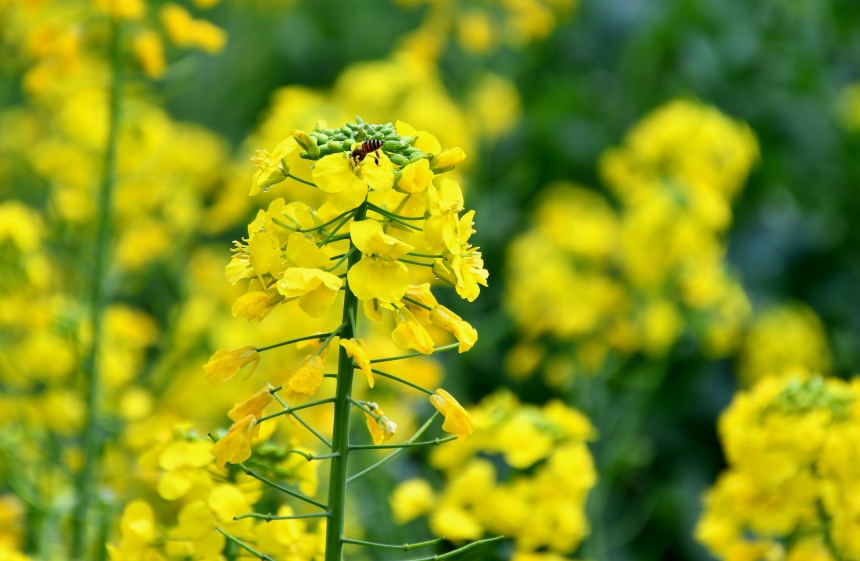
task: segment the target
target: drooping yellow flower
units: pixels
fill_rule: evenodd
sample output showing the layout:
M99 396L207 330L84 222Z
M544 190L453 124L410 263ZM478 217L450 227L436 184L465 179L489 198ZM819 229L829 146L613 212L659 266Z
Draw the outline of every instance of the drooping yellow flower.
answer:
M431 291L429 283L424 283L420 285L411 285L408 290L406 296L415 301L426 306L426 308L412 303L408 301L403 302L413 314L418 322L422 325L428 325L431 321L428 308L432 309L438 306L438 302Z
M285 180L290 170L290 166L287 162L286 157L295 150L298 146L294 138L289 137L277 145L273 153L270 153L265 150L257 150L257 156L250 159L257 164L259 169L255 173L252 179L252 183L249 196L253 196L262 191L267 191L272 186Z
M422 159L416 162L406 165L401 171L395 187L399 191L412 194L417 194L422 192L430 185L434 175L430 169L429 160Z
M340 340L340 344L346 351L348 356L352 358L366 376L368 384L370 388L374 388L374 380L373 373L371 369L370 359L365 348L364 340L360 339Z
M286 269L282 277L277 284L277 289L280 294L289 299L299 298L299 305L310 317L321 317L326 314L334 302L343 283L342 279L322 269L329 265L329 259L316 245L300 233L295 232L289 236L286 255L290 263L294 265Z
M456 256L460 251L460 219L458 215L463 209L464 200L460 186L452 180L443 177L438 189L432 184L426 189L425 200L430 217L426 220L423 231L427 248L432 251L438 253L445 249Z
M309 397L315 394L324 378L323 373L323 362L321 357L317 355L308 355L302 362L289 380L285 388L285 393L288 398L292 399Z
M453 334L460 343L458 351L460 353L466 352L472 348L478 339L478 333L469 323L464 321L455 313L443 306L436 306L429 314L431 321L439 327Z
M411 312L405 307L400 307L395 312L395 318L397 325L392 333L392 338L395 344L402 349L413 349L418 351L423 354L433 354L435 343L424 327L420 325Z
M369 189L375 191L388 191L394 186L394 166L387 156L380 152L379 156L367 157L357 164L345 152L326 156L315 163L312 175L315 184L328 195L328 199L335 209L341 212L355 208L365 200Z
M268 384L266 386L244 401L236 404L228 413L228 417L235 422L240 420L249 414L257 418L262 417L262 412L274 399L270 390L274 388Z
M366 423L372 439L375 445L378 445L385 441L389 440L396 433L397 425L385 415L384 411L375 403L367 401L366 405L378 418L378 420L365 411Z
M442 428L447 432L457 435L459 441L464 441L469 435L473 433L477 426L467 411L446 391L442 389L437 389L435 393L429 397L432 404L445 418Z
M251 441L256 435L259 430L254 414L249 414L232 425L227 434L212 446L210 452L216 459L216 464L219 468L223 468L227 462L235 464L243 462L251 456Z
M231 310L233 317L241 316L245 318L253 325L259 324L276 306L284 301L284 296L279 293L275 285L265 290L251 290L234 301Z
M347 277L349 289L361 300L377 299L383 302L394 302L400 300L409 288L409 272L406 265L396 260L414 249L414 247L383 233L381 224L374 220L354 221L350 227L350 235L353 243L363 254L362 260L350 269Z
M246 374L245 380L255 371L260 359L259 354L254 346L246 346L232 351L222 348L215 352L210 358L209 362L203 366L209 382L213 387L230 379L242 368L250 364L252 365Z

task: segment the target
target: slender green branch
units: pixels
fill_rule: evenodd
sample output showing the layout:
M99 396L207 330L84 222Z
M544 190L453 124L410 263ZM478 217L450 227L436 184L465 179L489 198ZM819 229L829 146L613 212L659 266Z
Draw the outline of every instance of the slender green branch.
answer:
M409 217L401 215L391 211L389 211L371 203L368 203L368 208L373 211L388 217L392 217L401 220L411 220L416 221L425 220L425 216L415 217Z
M440 543L447 538L441 537L431 540L410 544L395 545L393 544L386 544L346 538L342 538L342 542L348 544L362 545L364 546L389 549L397 549L407 551Z
M488 538L476 541L441 555L436 555L410 560L411 561L442 561L457 555L480 545L497 541L504 539L504 536L497 536L492 538Z
M343 234L337 236L325 238L325 239L317 244L320 247L327 244L345 240L350 239L350 234Z
M381 416L376 414L368 408L365 404L365 402L357 401L349 397L347 400L353 405L361 409L366 413L372 417L375 421L379 422ZM351 449L355 447L350 447Z
M264 347L256 349L258 353L266 351L283 346L303 341L317 339L323 339L332 335L332 333L320 333L289 340Z
M401 257L397 260L400 262L431 268L434 266L432 263L425 263L417 261L406 259Z
M454 435L443 438L439 438L429 441L405 443L401 444L365 445L356 445L350 446L350 450L386 449L418 447L440 445L454 440L458 437Z
M351 219L355 218L355 212L343 218L334 228L331 232L329 232L323 240L317 244L319 248L320 247L331 241L336 241L336 238L345 239L335 235L340 229L344 225ZM344 235L348 238L349 234Z
M240 539L228 534L219 527L216 527L215 530L225 536L229 540L236 544L240 547L263 561L276 561L268 555L261 553L250 546Z
M429 311L433 310L434 309L422 303L407 296L404 296L402 299Z
M323 509L327 511L327 506L298 492L289 489L262 476L252 469L248 467L243 463L236 464L243 472L269 486L286 494ZM217 442L218 440L214 435L208 434L209 438L213 440L213 442Z
M291 409L290 414L322 442L331 449L332 445L330 441L323 436L310 425L295 412L295 408ZM289 405L279 396L276 394L272 394L275 399L281 404L284 409L290 409Z
M353 214L354 210L349 210L344 212L332 219L322 225L316 226L310 228L300 229L296 230L297 232L302 233L310 232L324 228L329 225L339 220L345 216Z
M330 454L316 455L310 453L295 449L291 449L287 452L292 453L299 455L303 457L308 461L328 459L340 456L340 453L335 452Z
M336 373L327 373L323 375L326 378L336 378L338 377Z
M341 256L340 260L333 266L326 271L330 272L335 270L346 260L347 260L350 255L355 251L353 247Z
M331 512L326 512L324 513L298 514L299 515L285 515L281 516L277 515L256 513L249 513L236 516L232 519L236 521L243 519L250 518L265 520L267 522L278 520L307 519L310 518L327 518L331 516Z
M317 186L312 182L296 177L289 173L287 173L287 177L291 178L299 182L316 188Z
M389 220L388 221L396 223L416 231L423 231L423 229L417 226L415 226L405 221L383 213L385 219Z
M373 359L368 362L372 363L379 363L411 358L416 356L420 356L424 353L415 352L405 355L401 355L392 357ZM454 349L459 347L459 343L454 343L444 346L435 348L433 354L445 351Z
M119 133L120 95L121 81L120 24L118 20L110 18L110 89L108 95L108 127L101 180L98 195L93 267L90 282L90 313L91 335L83 360L85 419L83 431L83 464L77 478L76 490L77 494L73 518L72 539L72 555L74 559L90 558L87 552L88 541L87 537L91 499L100 495L95 488L99 477L99 459L101 447L99 400L100 394L100 374L98 368L99 345L102 335L102 310L104 302L104 279L110 242L112 194L116 176L117 145Z
M339 334L348 324L348 322L343 322L340 326L333 331L323 343L320 348L316 353L315 356L319 356L327 347L335 336Z
M376 374L396 381L420 391L429 395L433 395L434 392L398 377L376 369L372 369L372 372Z
M290 407L290 405L280 411L261 417L257 421L257 425L265 421L276 417L293 413L294 411L334 402L334 398L328 398L326 399L320 400L308 403ZM273 395L283 387L279 386L270 390Z
M428 258L439 259L444 257L443 255L439 254L427 254L415 252L409 252L408 255L418 257Z
M350 483L356 479L377 468L401 454L407 449L405 448L399 448L387 456L365 469L351 476L347 479L347 483ZM440 413L437 410L414 435L405 442L409 443L413 443L431 426L434 420L438 417Z
M341 253L343 254L338 254L330 257L329 259L333 261L340 258L346 256L344 255L348 255L345 253Z

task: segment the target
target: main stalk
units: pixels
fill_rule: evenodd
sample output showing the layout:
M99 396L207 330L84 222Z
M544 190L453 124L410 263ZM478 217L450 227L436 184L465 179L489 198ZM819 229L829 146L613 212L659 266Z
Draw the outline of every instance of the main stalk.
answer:
M354 371L352 359L343 347L339 347L339 352L332 441L332 453L340 454L331 459L329 486L328 508L331 514L327 521L325 561L341 561L343 549L342 541L346 508L347 469L348 465L350 416L351 406L348 399L351 395ZM353 323L353 317L357 322L358 308L358 300L349 287L346 280L342 320L345 325L340 334L341 339L350 339L356 336ZM348 259L347 268L348 271L363 257L350 240L350 249L354 250ZM366 215L366 202L357 209L353 221L365 220Z

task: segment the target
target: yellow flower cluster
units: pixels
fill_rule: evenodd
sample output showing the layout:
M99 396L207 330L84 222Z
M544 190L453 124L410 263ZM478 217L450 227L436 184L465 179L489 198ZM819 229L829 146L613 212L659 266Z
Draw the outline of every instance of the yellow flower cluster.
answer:
M747 331L738 359L738 376L744 384L751 385L763 377L770 376L779 377L796 372L813 372L828 373L830 369L830 354L827 340L822 323L813 310L800 302L772 307L756 315Z
M571 367L593 372L601 367L609 353L662 355L686 332L692 332L710 356L724 356L737 345L743 323L749 313L749 304L741 287L732 277L723 261L725 249L720 235L731 222L731 202L759 154L750 129L697 102L681 100L660 108L629 131L623 144L606 152L600 162L601 175L614 198L612 202L596 191L566 183L550 187L535 211L535 227L513 241L508 257L508 285L506 304L525 339L509 356L509 369L515 376L527 376L545 360L539 337L576 342L576 356L572 367L551 359L547 364L550 378L563 381Z
M595 438L595 431L586 417L555 399L543 407L521 404L511 392L500 391L485 399L471 411L481 429L461 446L436 448L431 455L431 465L446 472L447 482L445 489L437 496L424 479L411 479L398 484L390 499L395 521L405 523L423 515L429 516L430 527L435 534L456 541L479 539L485 532L500 533L515 541L514 559L554 559L561 555L573 553L589 530L584 510L587 494L597 483L597 475L586 442Z
M489 1L421 0L397 0L403 7L421 4L429 4L420 26L404 38L405 47L425 58L436 61L445 49L449 37L455 38L464 50L477 55L485 55L504 47L522 48L529 43L546 39L567 15L575 9L579 0L503 0Z
M696 537L719 559L819 560L860 559L860 487L860 461L860 409L856 406L860 391L858 380L845 381L808 376L764 377L750 390L740 393L720 418L719 431L729 466L705 496L705 510L696 529Z

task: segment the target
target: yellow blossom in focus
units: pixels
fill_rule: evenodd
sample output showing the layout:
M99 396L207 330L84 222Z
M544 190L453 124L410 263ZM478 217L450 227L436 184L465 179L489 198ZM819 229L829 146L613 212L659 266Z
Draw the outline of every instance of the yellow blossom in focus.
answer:
M394 187L399 191L411 194L417 194L422 192L430 185L434 175L430 169L429 160L422 159L417 162L408 164L402 169Z
M432 354L434 351L435 343L423 326L421 326L413 315L406 307L400 307L395 312L396 327L392 333L392 339L397 346L403 349L413 349L423 354Z
M477 426L467 411L446 391L442 389L437 389L435 393L430 396L430 400L433 405L445 418L442 428L447 432L457 435L459 441L463 441L474 432Z
M210 452L216 459L216 465L222 469L226 463L242 463L251 456L251 441L259 430L255 416L249 413L231 426L227 434L211 447Z
M222 348L215 352L210 358L209 362L203 366L209 382L213 387L230 379L242 368L250 364L252 365L245 376L245 380L253 373L259 362L260 359L255 346L247 346L232 351Z
M349 357L353 359L358 366L367 377L368 387L374 388L374 379L369 357L366 350L363 339L349 339L340 341L340 345L345 349Z
M383 232L381 224L373 219L353 222L350 227L350 235L353 243L363 255L362 260L350 269L347 277L349 289L361 300L377 299L383 302L395 302L401 299L409 288L409 275L407 267L397 260L415 248Z
M460 344L457 352L462 353L471 349L477 341L478 337L477 331L467 322L463 321L459 316L443 306L437 306L430 312L429 316L432 322L439 327L455 335Z

